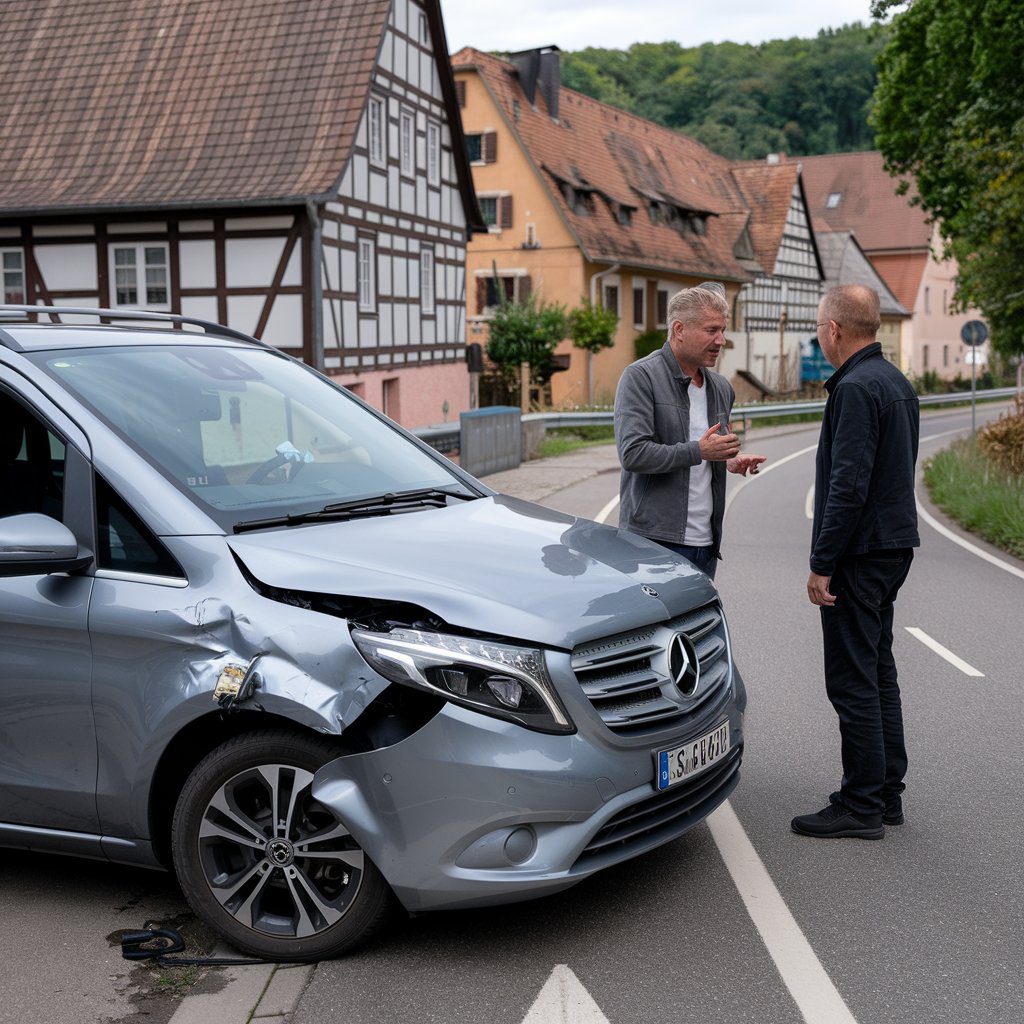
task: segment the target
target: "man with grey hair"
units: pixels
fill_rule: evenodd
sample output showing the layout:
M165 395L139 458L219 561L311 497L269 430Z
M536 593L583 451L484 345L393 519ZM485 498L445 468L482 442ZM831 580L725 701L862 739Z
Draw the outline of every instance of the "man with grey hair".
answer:
M828 393L817 453L808 597L821 613L826 692L838 716L841 743L842 783L823 811L794 817L791 828L800 835L881 839L887 826L903 824L902 797L907 761L900 694L892 648L895 597L906 579L919 540L914 486L919 432L919 404L915 392L900 370L885 359L875 337L880 325L878 293L864 286L845 286L829 290L819 305L817 331L823 353L837 371L824 385Z
M725 470L740 474L755 473L766 457L740 454L740 442L728 425L735 394L725 377L712 371L725 342L728 309L723 286L709 282L677 292L668 303L668 338L661 349L627 366L619 382L615 402L615 433L621 465L619 526L672 548L713 578L719 560L725 504Z

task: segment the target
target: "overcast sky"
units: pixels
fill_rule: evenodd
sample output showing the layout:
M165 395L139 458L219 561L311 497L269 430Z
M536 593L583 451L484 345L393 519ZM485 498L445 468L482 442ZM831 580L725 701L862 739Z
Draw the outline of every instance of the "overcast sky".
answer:
M452 52L468 45L483 50L518 50L554 44L567 51L586 47L625 48L635 42L675 41L685 46L724 41L758 43L769 39L814 36L821 29L855 22L870 23L870 0L705 0L701 4L677 0L515 0L510 4L497 4L492 0L441 0L449 46Z

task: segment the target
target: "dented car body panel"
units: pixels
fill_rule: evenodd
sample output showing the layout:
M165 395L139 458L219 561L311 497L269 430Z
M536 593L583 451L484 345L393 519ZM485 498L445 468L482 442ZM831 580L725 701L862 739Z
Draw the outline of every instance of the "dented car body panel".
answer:
M409 910L506 902L556 890L679 836L725 799L738 780L746 699L713 583L680 557L644 538L492 492L353 397L289 358L242 342L136 329L27 326L0 328L0 404L36 418L50 436L49 463L64 504L23 510L48 512L72 529L85 570L0 576L0 739L33 729L34 742L0 742L0 845L57 850L152 866L164 864L169 815L187 774L219 741L264 723L330 738L338 753L314 775L312 795L344 824ZM658 757L690 758L688 778L660 793ZM684 752L727 726L728 744L704 756ZM279 381L289 403L287 417L267 403ZM137 416L130 409L131 381L141 390Z
M586 640L657 621L713 599L716 594L708 578L656 543L618 529L565 515L538 505L501 495L446 508L418 512L407 530L396 530L393 522L377 519L231 537L227 544L259 581L300 591L358 594L383 600L406 601L426 607L450 624L568 650ZM642 592L645 585L657 590L657 598Z

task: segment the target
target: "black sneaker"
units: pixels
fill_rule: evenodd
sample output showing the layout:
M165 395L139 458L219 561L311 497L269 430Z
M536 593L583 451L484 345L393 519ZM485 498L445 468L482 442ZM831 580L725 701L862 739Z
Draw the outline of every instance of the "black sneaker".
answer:
M799 816L792 819L791 826L794 832L802 835L819 838L833 838L846 837L876 840L883 838L885 830L879 815L866 818L858 817L838 804L831 803L819 813Z
M900 805L892 806L886 807L882 815L882 821L885 826L898 826L904 824L905 819Z

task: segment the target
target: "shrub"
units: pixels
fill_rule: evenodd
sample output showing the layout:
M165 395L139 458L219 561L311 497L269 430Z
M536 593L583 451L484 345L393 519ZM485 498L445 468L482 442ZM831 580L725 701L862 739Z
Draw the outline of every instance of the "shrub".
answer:
M585 299L582 305L571 312L568 317L568 331L575 347L596 354L603 349L611 347L614 343L614 335L620 318L613 312L600 306L593 306L589 299Z
M487 356L508 376L514 375L523 361L529 363L533 380L543 386L550 378L555 369L554 349L566 335L567 323L565 308L561 305L538 302L535 295L531 294L521 302L502 302L495 311L490 323Z
M1024 413L1006 415L980 429L978 433L978 446L983 455L1006 472L1018 477L1024 478Z
M666 338L666 333L664 330L652 329L639 334L635 339L634 343L635 351L635 357L639 359L661 348L665 342Z

